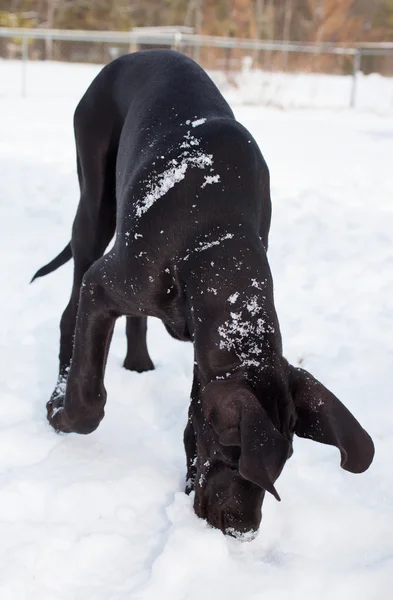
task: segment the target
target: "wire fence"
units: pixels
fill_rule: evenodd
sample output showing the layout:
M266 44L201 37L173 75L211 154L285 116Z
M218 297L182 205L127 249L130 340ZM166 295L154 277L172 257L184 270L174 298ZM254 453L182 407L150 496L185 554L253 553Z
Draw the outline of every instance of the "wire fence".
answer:
M0 76L0 94L15 93L25 96L38 93L40 84L36 77L37 65L47 65L53 61L64 63L81 63L93 65L102 65L123 54L140 49L161 47L177 49L191 57L209 71L224 79L224 83L235 90L252 79L257 92L253 103L270 104L279 104L283 85L293 86L294 76L301 74L319 74L323 94L323 76L335 76L345 92L345 100L342 91L340 103L353 107L357 105L359 96L358 85L362 72L376 72L386 76L385 86L393 107L393 44L359 44L349 47L330 44L313 44L205 36L197 35L187 28L168 28L161 30L154 28L141 28L126 32L110 32L67 30L0 28L0 68L6 73L7 65L13 70L9 77Z

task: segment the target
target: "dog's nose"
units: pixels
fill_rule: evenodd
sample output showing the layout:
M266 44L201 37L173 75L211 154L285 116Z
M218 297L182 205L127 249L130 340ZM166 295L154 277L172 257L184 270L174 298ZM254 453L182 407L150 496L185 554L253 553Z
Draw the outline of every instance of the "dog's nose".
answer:
M206 515L204 515L210 525L221 530L224 534L233 536L234 537L241 537L246 536L248 538L253 539L259 527L260 521L260 515L252 514L245 514L231 510L225 507L220 507L212 510L208 510Z
M260 519L255 515L247 515L236 513L229 511L228 512L224 511L222 518L222 525L223 523L222 531L226 534L235 537L241 537L246 536L252 538L256 533L259 527Z

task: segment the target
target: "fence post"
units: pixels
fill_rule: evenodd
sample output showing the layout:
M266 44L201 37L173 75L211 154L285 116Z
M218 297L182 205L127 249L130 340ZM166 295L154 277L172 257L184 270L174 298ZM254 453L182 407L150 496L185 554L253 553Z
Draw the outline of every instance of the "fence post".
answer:
M21 89L21 93L22 97L26 97L27 93L27 73L28 51L28 38L23 36L22 41L22 72Z
M53 40L51 36L49 34L45 39L45 60L53 60Z
M175 32L174 37L174 41L173 48L178 51L182 50L181 49L182 40L182 36L181 32Z
M354 108L356 104L356 98L357 86L358 74L360 70L361 60L361 50L355 50L354 59L353 69L352 82L351 93L350 104L350 108Z
M193 60L198 63L200 59L200 44L198 43L194 43L193 48Z

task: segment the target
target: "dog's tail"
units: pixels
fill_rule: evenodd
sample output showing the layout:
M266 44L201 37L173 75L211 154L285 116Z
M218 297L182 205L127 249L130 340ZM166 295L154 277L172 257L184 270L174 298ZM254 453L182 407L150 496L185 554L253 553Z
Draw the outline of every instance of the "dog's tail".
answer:
M39 269L32 278L30 284L36 279L40 277L44 276L54 271L58 268L63 265L72 258L72 250L69 242L66 247L62 250L60 254L54 258L51 262Z

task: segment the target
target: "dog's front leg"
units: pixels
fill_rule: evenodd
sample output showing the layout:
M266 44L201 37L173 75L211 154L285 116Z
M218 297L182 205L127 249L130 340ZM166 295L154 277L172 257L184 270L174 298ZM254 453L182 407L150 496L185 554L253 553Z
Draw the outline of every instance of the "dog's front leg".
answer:
M83 434L91 433L97 428L104 415L104 408L106 400L106 392L103 381L107 357L115 321L120 314L116 310L116 305L100 279L99 274L98 261L84 276L79 303L72 359L64 393L60 393L47 403L47 414L49 422L56 431L63 432L75 432Z
M194 490L196 474L196 469L197 449L195 432L194 428L192 424L191 412L190 410L188 421L184 433L184 443L186 455L187 467L185 493L190 494Z

